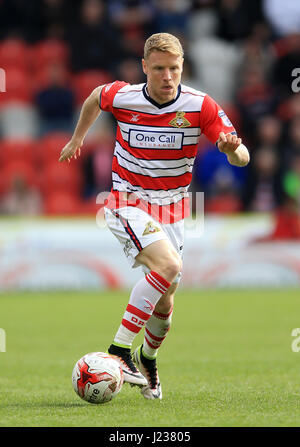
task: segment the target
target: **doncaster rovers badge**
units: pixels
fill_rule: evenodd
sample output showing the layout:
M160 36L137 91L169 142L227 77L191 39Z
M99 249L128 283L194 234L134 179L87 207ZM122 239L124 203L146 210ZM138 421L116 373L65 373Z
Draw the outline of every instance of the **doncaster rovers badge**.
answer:
M177 111L179 112L176 112L176 117L171 120L168 124L174 127L180 128L187 127L191 126L191 123L184 117L185 113L186 112L181 111Z
M149 221L146 225L144 232L143 231L143 236L153 233L161 231L160 230L160 228L154 225L155 224L151 221Z

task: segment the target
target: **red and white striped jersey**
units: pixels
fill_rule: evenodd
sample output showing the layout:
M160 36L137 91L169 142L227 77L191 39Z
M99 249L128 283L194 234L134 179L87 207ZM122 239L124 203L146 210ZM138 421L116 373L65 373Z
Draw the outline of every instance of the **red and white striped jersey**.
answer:
M122 200L126 201L126 205L134 206L138 204L161 222L175 222L187 216L189 208L188 203L188 188L192 179L192 171L200 136L202 132L214 145L219 137L219 132L230 133L235 133L235 129L222 109L209 95L184 85L179 85L176 97L167 103L159 104L148 95L146 84L131 85L121 81L116 81L103 87L100 98L100 108L113 114L117 121L117 130L116 141L112 166L112 194L118 201L117 207L113 199L113 208L124 206ZM133 194L135 201L128 202L128 195Z

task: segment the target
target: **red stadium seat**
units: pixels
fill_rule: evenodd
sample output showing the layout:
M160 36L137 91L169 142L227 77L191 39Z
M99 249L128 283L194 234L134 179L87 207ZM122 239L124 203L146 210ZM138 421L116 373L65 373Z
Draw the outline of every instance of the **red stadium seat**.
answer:
M0 191L1 193L5 192L11 188L13 182L16 177L21 176L25 180L28 185L33 186L39 186L39 181L37 172L31 164L23 161L15 161L6 165L1 169L0 184Z
M92 216L96 216L98 212L101 213L101 216L104 215L103 209L100 205L96 203L96 196L94 196L90 198L82 201L81 210L81 215Z
M32 165L34 165L36 161L36 153L35 148L36 142L33 140L7 139L9 140L3 140L0 144L0 163L3 165L8 164L12 162L19 161L30 163Z
M76 101L78 105L82 104L84 100L88 97L95 88L103 84L108 83L112 81L111 75L108 72L99 70L86 70L74 76L73 84L75 92L76 97Z
M53 84L53 75L50 71L57 69L61 70L63 81L62 85L69 86L71 81L71 76L70 74L64 65L56 64L50 64L45 67L38 69L34 74L34 85L33 87L35 92L37 92L48 87Z
M65 191L79 196L82 185L82 177L81 172L78 168L78 165L66 163L57 163L53 162L48 165L44 167L42 179L42 190L45 195L48 195L54 191Z
M81 210L81 201L75 196L70 193L62 191L57 193L57 191L47 196L44 202L44 206L45 214L50 215L73 215L80 214Z
M6 77L6 92L0 95L0 107L10 102L32 103L32 81L30 76L25 71L15 68L10 68L5 71Z
M22 71L27 71L30 66L30 50L28 46L24 41L20 39L11 38L3 41L0 45L0 60L1 68L7 70L12 69L18 69Z
M67 45L63 41L56 39L47 39L37 44L32 48L32 52L31 56L33 69L36 71L44 68L51 64L56 63L62 63L66 66L68 66L69 56L69 49Z
M70 133L60 132L54 132L48 134L37 142L37 156L41 163L45 165L55 161L58 165L59 164L58 160L62 149L67 144L71 137Z

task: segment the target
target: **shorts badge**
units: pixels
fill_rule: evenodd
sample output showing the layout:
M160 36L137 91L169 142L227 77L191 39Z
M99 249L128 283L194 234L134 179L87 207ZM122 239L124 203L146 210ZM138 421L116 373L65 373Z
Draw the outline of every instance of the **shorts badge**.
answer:
M143 233L143 236L154 233L160 231L161 231L159 227L155 226L153 222L151 221L149 221L146 225L145 229Z

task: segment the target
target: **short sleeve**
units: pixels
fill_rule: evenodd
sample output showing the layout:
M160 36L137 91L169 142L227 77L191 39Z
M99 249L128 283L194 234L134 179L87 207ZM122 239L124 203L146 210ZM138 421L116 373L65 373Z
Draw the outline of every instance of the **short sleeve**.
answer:
M123 81L115 81L115 82L104 85L101 91L100 96L99 106L101 110L105 111L112 112L113 106L113 101L116 94L120 89L126 85L128 85L129 84Z
M200 113L200 127L203 134L214 144L216 143L219 137L220 132L236 134L236 130L230 120L226 114L218 104L207 94L204 99Z

